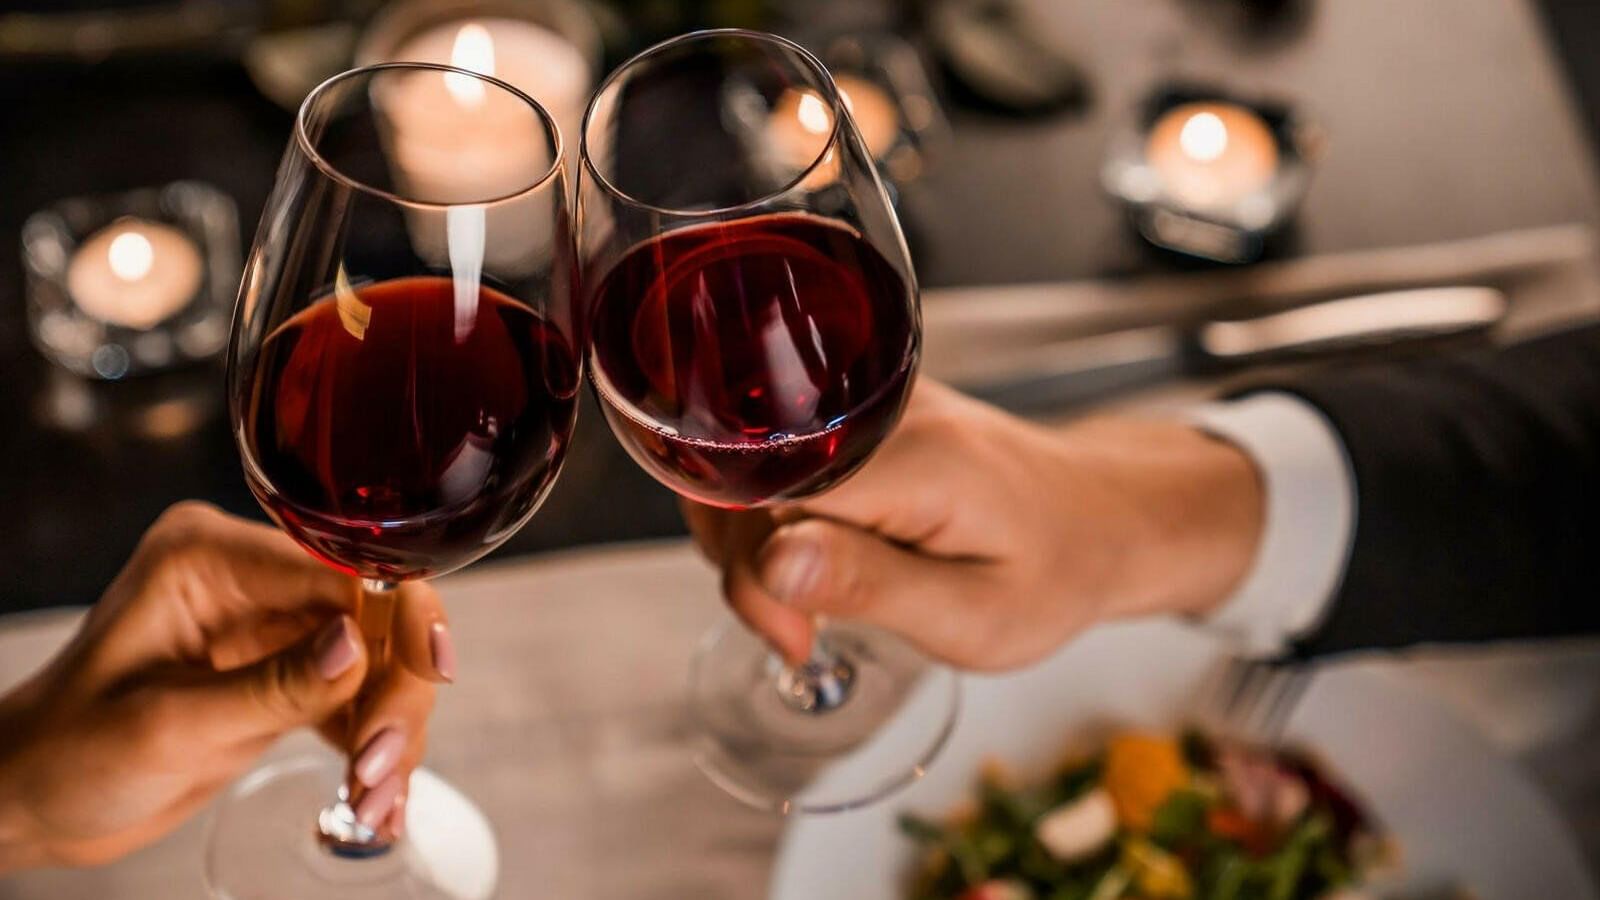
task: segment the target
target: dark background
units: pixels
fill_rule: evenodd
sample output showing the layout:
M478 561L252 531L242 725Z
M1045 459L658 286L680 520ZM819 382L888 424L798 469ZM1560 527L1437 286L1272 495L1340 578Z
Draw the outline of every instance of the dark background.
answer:
M957 91L945 92L956 138L936 175L908 191L902 211L924 286L1091 277L1129 277L1190 265L1142 246L1093 179L1097 156L1135 86L1148 86L1164 73L1199 71L1224 81L1277 91L1327 113L1331 137L1349 152L1330 160L1297 228L1273 250L1285 256L1459 237L1530 225L1597 220L1591 149L1600 143L1600 8L1590 0L1540 0L1538 26L1576 103L1519 102L1521 89L1545 77L1547 60L1518 55L1488 10L1516 21L1515 0L1369 4L1329 0L1272 30L1238 40L1215 36L1231 13L1215 0L1126 0L1127 18L1159 5L1168 19L1164 30L1122 17L1082 48L1093 89L1086 104L1034 120L986 108ZM29 213L61 198L198 178L222 188L239 202L243 242L250 239L288 131L291 115L263 98L228 53L95 64L0 62L0 517L0 611L93 601L160 509L183 497L202 497L240 514L262 517L243 483L223 412L219 369L203 369L118 384L84 385L45 363L28 341L17 234ZM554 492L538 515L499 554L680 533L673 499L622 454L591 403L582 412L575 449ZM88 404L100 414L83 429L52 425L52 409L63 403ZM170 399L195 398L199 419L172 412ZM1473 105L1481 104L1497 127L1473 131ZM1186 29L1193 29L1196 52L1164 44ZM1370 47L1341 59L1328 47ZM1587 142L1572 139L1574 114ZM1395 192L1416 189L1417 203Z

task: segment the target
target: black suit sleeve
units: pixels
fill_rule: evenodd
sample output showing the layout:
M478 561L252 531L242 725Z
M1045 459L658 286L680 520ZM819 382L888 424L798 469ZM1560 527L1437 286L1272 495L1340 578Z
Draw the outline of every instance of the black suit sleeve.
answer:
M1304 656L1414 644L1600 633L1600 326L1591 326L1476 355L1327 372L1284 387L1322 410L1341 435L1354 471L1357 495L1355 542L1343 581L1322 624L1297 647Z

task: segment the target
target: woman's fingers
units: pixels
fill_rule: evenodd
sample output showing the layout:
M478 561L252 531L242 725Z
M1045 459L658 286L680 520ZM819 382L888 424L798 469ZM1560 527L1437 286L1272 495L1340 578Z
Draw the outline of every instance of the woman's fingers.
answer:
M174 573L178 597L202 626L222 626L236 618L258 615L267 610L296 611L309 606L343 611L353 608L358 592L358 581L319 562L279 530L232 516L207 504L190 501L171 506L153 526L145 539L161 557L182 557L183 566L164 559L162 569Z
M407 582L398 587L397 608L393 625L397 659L417 677L432 682L452 682L456 676L457 659L455 646L437 590L425 582Z
M148 531L135 554L88 617L78 642L94 649L82 668L96 678L111 679L127 676L145 666L174 662L193 664L208 662L212 668L232 670L275 655L332 615L354 610L359 582L320 563L276 530L236 518L204 503L185 502L169 508Z
M422 759L426 743L428 717L435 699L435 685L418 677L402 666L392 666L361 702L347 748L351 753L351 772L354 780L352 798L358 818L369 827L378 828L394 820L393 812L402 805L408 793L410 775ZM330 722L325 732L338 725Z
M224 672L185 670L182 677L153 683L130 699L154 720L147 723L148 731L190 739L205 731L216 744L236 744L256 741L324 720L356 695L366 672L367 656L354 622L347 616L338 616L308 638L283 651L251 665Z

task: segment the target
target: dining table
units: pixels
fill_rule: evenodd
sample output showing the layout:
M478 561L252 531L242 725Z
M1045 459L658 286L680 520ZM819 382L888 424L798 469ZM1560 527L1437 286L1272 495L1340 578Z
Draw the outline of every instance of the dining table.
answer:
M697 745L685 705L688 664L701 636L727 617L718 599L718 576L686 541L672 539L582 550L490 564L438 581L460 656L456 682L439 691L425 764L477 803L495 831L500 871L498 898L569 897L602 900L754 900L768 896L774 856L788 819L742 806L706 779L693 762ZM1567 648L1510 648L1485 654L1372 659L1354 664L1387 671L1483 733L1511 758L1520 755L1585 841L1592 863L1600 860L1600 761L1591 749L1600 737L1600 707L1592 687L1600 681L1600 655L1592 645ZM156 844L108 866L86 869L43 869L0 878L0 900L202 900L207 810ZM76 611L45 611L13 617L0 626L0 691L25 675L68 639L81 617ZM334 753L306 734L285 738L268 758ZM1530 737L1549 737L1537 751L1522 747Z

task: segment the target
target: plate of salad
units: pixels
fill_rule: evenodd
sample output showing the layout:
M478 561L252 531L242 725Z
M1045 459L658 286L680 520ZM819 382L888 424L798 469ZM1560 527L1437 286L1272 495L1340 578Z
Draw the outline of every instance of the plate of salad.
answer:
M1031 670L999 677L967 678L961 719L944 752L924 778L896 796L854 812L792 819L781 843L769 894L775 900L1316 900L1471 898L1486 900L1600 899L1572 836L1549 802L1518 768L1389 665L1370 663L1330 665L1318 673L1288 722L1282 750L1271 751L1185 727L1196 718L1197 690L1220 656L1210 638L1173 623L1141 623L1098 628Z
M970 800L939 819L906 812L899 820L900 830L922 848L906 894L913 900L1077 900L1133 896L1155 900L1204 897L1219 900L1292 900L1349 895L1389 862L1392 853L1379 828L1349 792L1306 755L1255 746L1190 730L1179 734L1116 730L1094 751L1074 753L1039 778L1025 779L997 762L983 768Z

